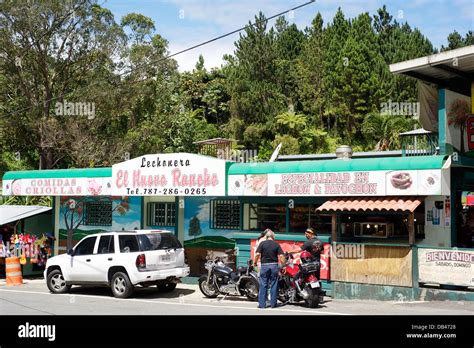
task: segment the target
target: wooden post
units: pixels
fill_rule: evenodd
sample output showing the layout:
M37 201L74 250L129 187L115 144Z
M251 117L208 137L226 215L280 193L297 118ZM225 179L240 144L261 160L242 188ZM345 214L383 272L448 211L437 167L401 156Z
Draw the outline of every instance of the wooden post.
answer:
M337 223L336 214L332 214L332 220L331 231L332 243L337 242Z
M410 211L408 220L409 226L408 225L409 231L409 243L410 245L414 245L415 243L415 235L414 216L414 212L411 212Z

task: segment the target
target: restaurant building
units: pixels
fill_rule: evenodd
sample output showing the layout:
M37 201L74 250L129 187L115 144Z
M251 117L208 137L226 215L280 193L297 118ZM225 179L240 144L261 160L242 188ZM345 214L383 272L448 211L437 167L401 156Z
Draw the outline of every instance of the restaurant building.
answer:
M61 253L84 236L99 231L157 228L172 230L184 244L193 275L202 274L205 259L221 254L230 264L243 265L253 254L256 240L262 230L270 228L276 232L278 241L286 251L297 249L305 239L303 230L312 226L325 245L321 274L325 288L333 297L401 300L432 299L474 300L474 252L471 238L474 222L469 205L469 192L474 191L474 161L469 150L474 149L473 85L471 76L474 72L474 46L391 65L392 72L420 79L420 119L423 129L401 134L404 147L398 151L355 153L344 146L335 154L291 156L281 156L274 162L236 163L208 156L187 153L146 155L106 168L9 172L3 176L3 195L54 195L53 207L55 243L54 253ZM459 105L468 107L463 122L459 123ZM456 67L448 65L455 57Z

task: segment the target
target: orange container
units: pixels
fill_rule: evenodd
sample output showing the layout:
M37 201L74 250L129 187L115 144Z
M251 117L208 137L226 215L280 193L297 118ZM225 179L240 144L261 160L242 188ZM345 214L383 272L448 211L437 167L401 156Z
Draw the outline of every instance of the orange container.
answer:
M23 283L21 266L19 257L10 257L5 259L6 286L7 285L8 286L16 285L20 285Z

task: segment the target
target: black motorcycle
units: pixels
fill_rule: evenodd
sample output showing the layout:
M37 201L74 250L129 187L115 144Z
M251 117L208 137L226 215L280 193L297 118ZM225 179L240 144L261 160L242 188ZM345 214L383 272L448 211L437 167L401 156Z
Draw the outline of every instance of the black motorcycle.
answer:
M218 257L213 260L207 261L205 265L207 272L199 278L199 287L204 296L210 298L214 298L221 294L223 295L240 296L246 296L249 300L254 301L258 300L259 285L258 276L254 269L251 259L248 263L247 267L242 266L238 267L237 271L233 271L230 267L226 266L219 257Z

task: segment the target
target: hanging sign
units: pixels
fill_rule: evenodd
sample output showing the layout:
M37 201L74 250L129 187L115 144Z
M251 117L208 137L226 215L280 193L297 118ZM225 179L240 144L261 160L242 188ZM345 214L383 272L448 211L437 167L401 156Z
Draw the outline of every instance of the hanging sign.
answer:
M112 166L112 194L119 196L158 196L162 195L181 196L225 196L226 162L216 158L186 153L172 153L168 154L146 155L117 164Z
M2 184L3 190L2 194L6 196L12 195L17 196L87 196L110 195L111 189L111 178L104 178L100 177L94 178L40 178L26 179L4 180Z
M449 175L447 171L443 173L441 169L433 170L361 171L345 172L323 172L301 173L229 175L228 192L229 196L364 196L392 196L425 195L438 195L449 193Z

